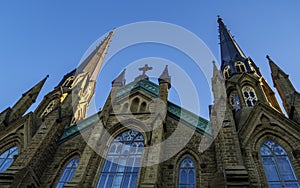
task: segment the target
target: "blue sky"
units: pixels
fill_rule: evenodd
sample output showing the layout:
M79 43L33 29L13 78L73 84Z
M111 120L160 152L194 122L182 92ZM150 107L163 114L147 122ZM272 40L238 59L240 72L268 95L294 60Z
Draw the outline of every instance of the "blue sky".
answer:
M75 68L85 52L94 41L111 30L131 23L145 21L160 21L175 24L185 28L201 38L219 62L220 57L217 27L217 14L221 16L246 55L251 57L260 68L263 75L271 86L273 86L267 61L265 57L268 53L282 69L288 73L296 88L300 88L298 53L300 55L299 40L300 18L299 13L300 1L273 1L269 0L261 1L210 1L191 0L187 1L138 1L134 0L126 1L84 1L68 0L34 1L30 0L22 1L7 1L0 1L0 83L2 87L0 94L0 111L12 105L20 98L23 93L48 74L50 75L37 102L41 100L42 96L51 91L59 82L63 75ZM96 107L100 108L109 91L111 80L123 69L125 64L135 61L144 57L159 57L181 63L188 60L188 58L172 49L167 48L163 46L146 44L134 46L125 50L113 59L113 68L104 74L101 83L102 94L96 100ZM207 92L209 88L203 85L200 116L208 117L207 105L211 102ZM192 79L197 79L198 75L194 75ZM203 79L200 74L199 79Z

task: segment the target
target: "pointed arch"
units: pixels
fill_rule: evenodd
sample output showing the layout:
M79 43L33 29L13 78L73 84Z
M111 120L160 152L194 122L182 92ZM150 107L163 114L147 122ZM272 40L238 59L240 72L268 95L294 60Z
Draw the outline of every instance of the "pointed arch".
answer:
M242 61L238 61L236 62L235 63L235 68L237 73L241 73L246 72L247 68L246 70L245 62L244 64Z
M61 175L60 176L59 180L56 186L56 188L62 188L66 183L70 182L75 172L79 162L79 158L77 157L75 157L71 159L65 166Z
M281 145L276 142L272 140L267 140L261 145L260 150L260 155L266 178L267 178L268 184L271 187L299 187L299 183L297 179L293 168L288 155L286 151Z
M254 105L256 104L258 100L257 95L253 87L249 86L250 85L247 85L243 86L242 90L245 102L248 107L256 106Z
M145 101L141 103L140 108L140 112L146 112L147 103Z
M231 69L229 65L227 65L224 69L223 74L225 79L229 79L231 75Z
M116 136L114 140L111 143L107 152L106 158L103 165L97 185L98 188L107 187L124 187L122 186L136 187L139 170L144 144L144 138L142 134L134 129L130 129L123 132Z
M140 103L140 99L137 97L133 99L131 103L130 110L133 114L134 113L138 111L139 103Z
M178 184L180 188L183 187L193 188L196 187L196 174L195 161L189 156L185 156L181 161L179 167L179 175Z
M203 159L202 158L199 154L191 148L186 148L178 153L176 157L174 163L175 161L174 176L175 174L174 183L175 187L189 187L188 185L191 185L192 188L197 187L199 187L196 185L200 185L201 180L200 182L201 177L200 172L201 174L200 168L200 164ZM188 183L192 181L186 182L181 182L184 184L179 184L181 183L180 181L181 175L184 176L184 174L181 174L182 171L186 172L187 174L186 178L188 178L188 174L189 170L192 170L192 168L195 176L195 178L194 180L195 184L190 184ZM190 166L185 167L183 166L182 165L186 158L190 163L192 161L194 165L194 167ZM193 175L192 173L189 175ZM192 178L189 179L192 180Z
M78 150L74 150L65 155L57 165L55 176L54 177L54 181L50 184L52 184L51 187L55 187L59 188L64 186L67 183L71 181L73 176L80 161L80 153Z
M17 154L18 156L19 148L15 145L11 147L6 150L0 154L0 173L4 172L5 171L10 167L14 160L14 158Z
M67 87L71 88L73 82L75 78L75 76L71 76L67 78L62 85L63 87Z

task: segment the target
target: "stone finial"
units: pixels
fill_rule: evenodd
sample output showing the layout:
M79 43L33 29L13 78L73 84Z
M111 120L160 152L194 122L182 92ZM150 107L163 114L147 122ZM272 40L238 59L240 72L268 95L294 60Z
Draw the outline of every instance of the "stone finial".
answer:
M125 75L125 73L126 69L124 69L118 76L117 78L112 81L112 85L113 87L116 86L124 86L126 82Z
M167 64L164 70L160 76L158 80L159 82L159 84L164 83L168 83L170 89L171 85L171 76L169 74L168 70L168 66Z

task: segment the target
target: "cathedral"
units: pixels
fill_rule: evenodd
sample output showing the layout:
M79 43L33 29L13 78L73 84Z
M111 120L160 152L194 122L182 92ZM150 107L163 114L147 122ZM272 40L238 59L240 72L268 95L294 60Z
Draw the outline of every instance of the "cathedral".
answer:
M274 86L277 90L282 100L285 113L281 109L274 92L261 73L259 68L251 58L245 55L222 20L218 17L221 58L221 67L214 66L212 81L212 89L215 96L213 103L208 109L211 119L207 120L175 104L168 100L169 90L172 86L171 76L167 66L161 72L156 83L150 80L146 72L152 68L147 65L141 68L142 74L128 84L125 79L126 73L125 69L112 81L111 89L105 103L96 114L86 117L87 110L95 91L96 81L114 32L110 32L97 48L76 68L67 73L53 90L46 94L36 108L32 112L27 111L35 101L48 77L43 79L22 95L15 104L0 113L0 188L16 187L25 188L50 187L75 187L122 188L185 188L262 187L272 187L298 188L300 175L300 96L287 75L268 55L266 60L270 66ZM204 146L208 146L203 150L198 149Z

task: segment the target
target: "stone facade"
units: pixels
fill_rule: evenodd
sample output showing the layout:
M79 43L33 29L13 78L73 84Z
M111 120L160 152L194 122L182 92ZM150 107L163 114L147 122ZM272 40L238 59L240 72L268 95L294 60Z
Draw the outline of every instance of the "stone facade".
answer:
M222 65L220 70L215 66L212 80L214 97L214 103L210 108L210 122L168 101L168 91L172 85L167 66L162 72L156 84L150 81L144 71L135 81L125 84L125 70L113 81L110 93L101 111L86 119L85 114L94 91L97 76L114 32L111 32L104 40L77 69L65 75L57 87L46 95L35 111L24 114L35 100L46 79L44 79L24 94L16 104L0 113L0 155L15 145L18 149L18 154L14 155L12 164L0 174L0 187L56 187L68 163L75 158L79 158L78 163L73 175L68 181L64 183L64 187L97 187L106 160L105 158L115 137L128 130L136 130L142 134L144 141L143 151L141 155L140 167L137 174L136 187L149 188L168 188L179 187L180 171L182 161L188 157L194 162L193 171L195 175L195 187L267 187L271 185L264 168L261 147L268 139L283 147L294 171L296 184L300 176L300 131L299 116L300 96L293 86L286 74L268 57L274 83L282 99L288 118L284 115L279 106L274 93L261 74L253 61L245 56L225 26L221 18L219 18L221 54Z

